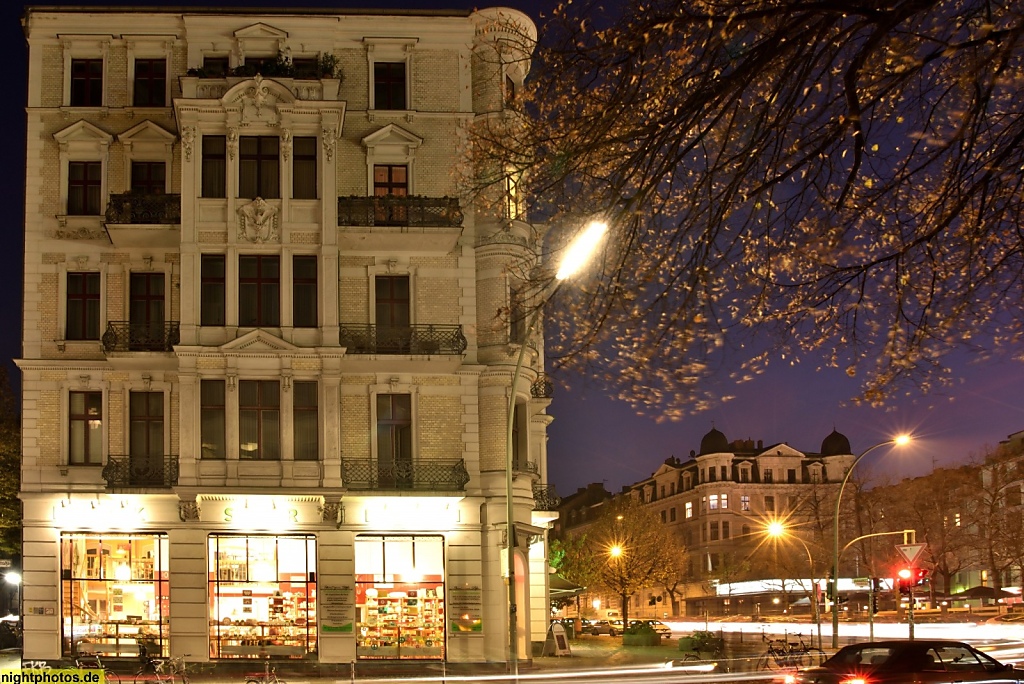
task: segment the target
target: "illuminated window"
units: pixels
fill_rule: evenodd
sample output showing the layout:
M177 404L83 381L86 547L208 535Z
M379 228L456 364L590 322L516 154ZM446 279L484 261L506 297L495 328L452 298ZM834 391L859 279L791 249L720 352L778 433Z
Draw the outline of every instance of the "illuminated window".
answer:
M685 509L685 519L689 519L693 517L693 502L686 502L684 507Z
M721 509L728 509L729 505L729 494L721 494L720 499Z
M213 534L209 538L209 544L210 658L258 658L266 657L302 659L316 653L317 639L316 603L317 599L316 542L314 536L234 536Z
M115 658L138 658L140 642L151 656L168 656L169 619L168 566L168 537L163 534L65 533L60 538L62 639L62 653L66 656L89 654Z
M713 494L708 497L709 507L710 510L718 510L719 506L719 498L717 494Z
M98 465L102 464L102 412L102 393L98 391L69 392L69 433L68 460L69 464Z

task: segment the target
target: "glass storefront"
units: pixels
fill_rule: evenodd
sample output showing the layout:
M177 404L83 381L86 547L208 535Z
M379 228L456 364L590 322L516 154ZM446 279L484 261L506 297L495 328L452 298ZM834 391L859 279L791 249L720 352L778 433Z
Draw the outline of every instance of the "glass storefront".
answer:
M169 602L168 597L168 537L162 534L68 533L61 535L62 651L64 655L95 654L105 657L138 657L142 645L150 655L168 655Z
M440 536L404 536L358 535L355 541L356 601L357 617L357 657L361 659L445 659L444 539Z
M254 536L210 535L209 545L210 655L214 658L259 658L268 657L301 658L317 651L316 586L316 537L303 535L283 536Z

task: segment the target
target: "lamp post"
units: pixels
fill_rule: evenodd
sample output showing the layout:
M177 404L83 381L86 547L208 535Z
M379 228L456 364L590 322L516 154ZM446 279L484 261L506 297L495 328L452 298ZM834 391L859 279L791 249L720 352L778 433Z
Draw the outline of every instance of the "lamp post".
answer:
M789 533L788 528L781 522L776 521L768 524L766 531L769 536L776 539L788 538L797 540L803 547L807 555L811 577L812 589L811 601L813 608L813 618L817 634L817 645L820 650L822 642L820 614L818 603L817 588L817 583L814 577L814 562L810 549L804 540L798 536Z
M528 340L539 319L543 304L543 297L531 315L521 343L514 372L512 378L507 411L505 475L508 597L509 664L512 675L518 678L518 637L514 531L513 468L513 442L516 396L516 390L524 362ZM555 276L555 290L566 279L574 275L585 266L608 230L607 223L593 220L568 247L560 263Z
M910 442L912 438L908 435L901 435L892 439L886 440L870 447L857 456L845 474L836 498L833 525L833 558L831 578L832 588L832 648L839 648L839 617L837 609L839 560L840 553L839 536L839 523L841 499L843 492L853 470L862 459L877 448L888 445L902 446Z

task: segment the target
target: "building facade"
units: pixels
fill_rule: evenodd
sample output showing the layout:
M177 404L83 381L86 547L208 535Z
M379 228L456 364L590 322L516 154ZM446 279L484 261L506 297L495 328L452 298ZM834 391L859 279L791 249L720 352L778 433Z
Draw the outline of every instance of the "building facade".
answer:
M520 658L529 657L531 641L543 640L548 621L546 527L555 516L546 477L545 436L550 390L543 378L543 340L516 336L512 297L536 256L538 233L525 219L519 196L460 201L456 187L467 126L507 109L527 73L534 24L516 11L436 12L171 11L67 8L29 10L23 21L29 52L23 359L24 659L55 660L82 653L133 659L142 651L221 662L266 657L334 663L368 660L504 661L509 658L506 550L510 536L515 553ZM514 535L505 512L506 422L514 404ZM519 345L529 345L525 370L511 386Z
M836 430L825 438L818 452L802 452L784 443L765 446L761 441L727 439L721 431L712 428L702 439L699 451L691 451L689 459L668 458L651 477L623 488L619 496L631 496L656 512L662 524L666 526L686 560L686 572L671 592L659 586L635 596L628 612L635 617L661 618L688 615L783 612L788 606L763 599L761 590L748 596L734 595L726 589L741 580L784 579L821 579L825 574L824 563L812 564L805 553L805 544L817 544L817 559L827 557L825 540L830 540L833 508L839 485L854 460L848 439ZM599 517L605 498L600 496L601 486L594 485L562 500L558 530L559 535L583 531ZM767 552L766 525L780 521L794 538L777 542L780 550ZM602 605L615 604L615 597L597 596Z

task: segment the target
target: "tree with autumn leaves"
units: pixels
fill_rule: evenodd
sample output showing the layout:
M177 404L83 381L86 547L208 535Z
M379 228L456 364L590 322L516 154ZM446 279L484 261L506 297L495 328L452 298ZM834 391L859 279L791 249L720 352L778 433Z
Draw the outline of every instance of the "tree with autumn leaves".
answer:
M6 369L0 367L0 555L9 558L21 555L22 507L19 499L21 463L20 420L18 400L10 386Z
M467 191L507 208L509 187L533 200L532 215L552 226L554 249L589 216L601 216L613 226L597 273L557 293L564 314L550 321L549 356L583 371L632 405L672 419L722 400L720 388L702 380L717 372L742 382L777 362L838 369L861 380L860 400L879 403L895 393L929 391L951 380L944 357L965 347L978 354L1018 347L1024 334L1024 257L1019 229L1024 206L1024 16L1015 5L971 0L895 0L886 3L723 0L624 0L620 3L577 0L563 3L543 22L528 81L499 112L478 118L470 132ZM494 51L503 60L531 54L530 35L522 35L522 50ZM502 40L517 40L511 28Z

